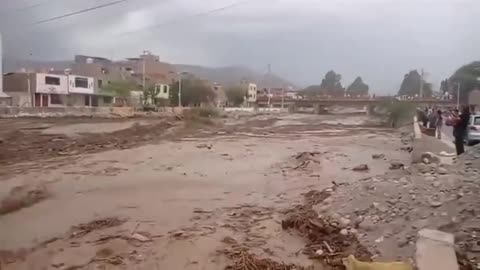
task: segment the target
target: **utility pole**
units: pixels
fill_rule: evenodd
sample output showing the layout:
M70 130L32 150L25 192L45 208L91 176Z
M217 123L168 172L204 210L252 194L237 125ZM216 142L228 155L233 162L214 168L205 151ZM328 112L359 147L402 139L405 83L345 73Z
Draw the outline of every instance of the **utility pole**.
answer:
M0 98L3 94L3 68L2 70L3 58L2 41L2 36L0 32Z
M147 53L148 52L144 50L143 52L142 59L143 60L142 63L142 90L145 91L145 56Z
M146 69L145 58L143 58L142 65L142 89L145 90L145 75Z
M267 93L268 99L268 106L270 109L271 105L271 98L270 94L271 96L270 82L269 83L268 81L271 81L269 80L271 79L267 80L267 84L268 83ZM271 64L268 64L267 78L268 77L269 77L271 73Z
M181 107L182 107L181 99L182 83L181 84L182 79L182 75L180 72L179 80L179 84L178 99L178 106Z
M423 99L424 95L424 71L422 67L421 71L421 75L420 88L420 98Z

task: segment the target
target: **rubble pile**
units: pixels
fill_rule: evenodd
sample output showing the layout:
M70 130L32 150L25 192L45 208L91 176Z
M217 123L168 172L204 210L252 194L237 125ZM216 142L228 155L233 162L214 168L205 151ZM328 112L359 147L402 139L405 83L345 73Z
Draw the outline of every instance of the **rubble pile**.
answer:
M480 146L476 146L460 157L454 165L438 164L434 162L415 164L407 170L392 170L383 175L367 178L351 184L339 187L322 207L314 207L317 214L333 217L337 220L347 220L362 243L366 245L370 251L377 254L386 259L399 259L412 258L414 253L414 245L418 231L424 228L436 229L454 234L457 246L461 252L466 254L467 260L476 267L480 267L480 201L478 197L480 193Z
M282 222L282 228L285 230L290 229L294 229L308 241L302 252L313 259L319 259L331 269L345 269L341 259L353 254L357 258L364 261L371 261L372 254L364 247L360 244L353 230L348 230L344 220L336 220L331 217L327 217L319 216L312 208L313 206L321 203L327 199L334 190L332 189L328 189L321 191L311 191L305 194L305 204L286 211L287 217Z
M300 270L313 270L313 267L307 267L307 268L290 264L280 263L267 258L259 258L251 253L247 250L243 248L239 248L238 250L226 251L225 253L229 259L234 262L226 266L224 270L293 270L291 269Z

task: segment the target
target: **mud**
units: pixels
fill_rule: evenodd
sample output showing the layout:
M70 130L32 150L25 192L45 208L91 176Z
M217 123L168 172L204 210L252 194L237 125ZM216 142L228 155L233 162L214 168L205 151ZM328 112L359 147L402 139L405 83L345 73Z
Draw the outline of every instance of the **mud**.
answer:
M183 122L179 120L153 122L107 133L83 134L79 137L62 134L48 134L44 149L59 147L51 154L19 147L26 160L14 153L14 144L7 146L13 159L2 159L9 173L0 177L0 199L15 187L30 184L45 184L52 196L29 207L1 216L0 250L7 254L24 254L6 259L5 269L145 269L223 269L237 266L235 258L244 258L271 267L321 267L322 260L309 258L315 248L321 245L327 259L329 253L357 251L360 247L346 245L346 240L356 245L354 232L349 228L346 237L338 224L326 217L315 217L309 208L304 214L299 207L322 207L330 199L327 194L366 178L385 174L389 169L391 160L408 163L409 153L398 150L403 144L398 133L365 116L366 123L356 117L345 126L321 121L332 121L335 116L289 115L258 116L222 119L223 125L203 126L177 133L177 122L183 128ZM355 172L350 169L364 162L371 170L364 172ZM319 232L317 238L304 237L303 227ZM220 251L231 250L236 242L242 249L234 249L236 257L226 256ZM293 218L288 230L282 229L282 220ZM124 222L96 222L113 216ZM367 258L367 251L354 253L360 258ZM334 237L321 234L322 230L332 230ZM86 145L98 145L93 148L77 145L87 139ZM372 154L384 154L384 159L373 159ZM333 255L330 266L336 267L337 258ZM20 131L37 135L38 130ZM80 233L72 238L72 228ZM333 252L329 252L323 241L327 242ZM50 141L57 136L65 140ZM67 159L60 154L66 150ZM288 215L285 210L296 210ZM341 120L351 116L340 116Z

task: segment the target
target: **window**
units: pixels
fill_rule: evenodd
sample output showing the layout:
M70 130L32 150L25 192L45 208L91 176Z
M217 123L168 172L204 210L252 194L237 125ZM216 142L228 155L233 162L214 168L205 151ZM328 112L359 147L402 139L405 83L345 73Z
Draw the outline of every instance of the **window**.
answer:
M473 121L473 125L478 126L480 125L480 117L475 117Z
M168 87L169 86L165 85L163 87L163 93L167 93L168 91Z
M104 96L103 99L103 103L106 104L111 104L113 100L113 98L109 96Z
M62 105L63 103L60 95L58 94L50 94L50 104L57 105Z
M101 88L103 84L103 82L100 78L98 81L98 88Z
M45 76L45 84L50 85L60 85L60 79L59 77Z
M76 77L75 80L75 87L78 88L88 88L88 79L86 78L80 77Z

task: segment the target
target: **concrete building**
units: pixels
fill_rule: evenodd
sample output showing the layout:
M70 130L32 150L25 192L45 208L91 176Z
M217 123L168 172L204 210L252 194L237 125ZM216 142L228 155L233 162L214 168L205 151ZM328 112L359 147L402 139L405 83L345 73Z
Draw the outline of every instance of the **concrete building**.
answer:
M469 93L468 100L468 104L471 105L480 106L480 89L474 89Z
M67 101L67 106L94 106L94 107L98 106L98 98L95 94L94 87L94 77L87 77L75 75L68 75L68 91L69 95Z
M97 94L94 90L94 78L75 75L64 75L44 73L10 73L4 75L5 89L12 99L11 105L19 107L51 107L74 106L111 106L114 100L112 96Z
M62 75L42 73L35 73L35 79L30 86L30 90L33 90L34 96L34 107L49 107L64 106L67 104L68 86L68 78L66 75Z
M0 106L7 106L11 104L12 100L12 99L9 95L4 92L3 83L3 65L2 67L3 62L3 58L2 41L2 37L0 32Z
M246 84L247 88L247 99L246 99L248 103L255 103L257 100L257 85L253 83L248 83Z
M94 89L95 93L100 93L102 88L112 82L125 81L132 80L130 72L123 71L120 67L115 66L113 62L107 59L99 57L75 55L75 62L71 65L70 70L71 74L81 75L82 76L91 77L95 78L94 85Z
M2 76L4 85L5 92L10 96L12 100L10 105L14 106L23 107L33 107L34 93L33 87L36 82L36 73L7 73Z
M120 68L124 71L126 71L141 78L144 73L147 76L151 75L160 76L164 78L166 84L170 84L172 81L177 80L178 75L174 66L168 63L161 62L159 56L155 55L148 51L144 51L139 57L135 58L128 58L124 61L119 61L114 63L115 66Z

